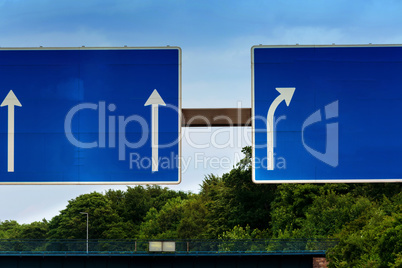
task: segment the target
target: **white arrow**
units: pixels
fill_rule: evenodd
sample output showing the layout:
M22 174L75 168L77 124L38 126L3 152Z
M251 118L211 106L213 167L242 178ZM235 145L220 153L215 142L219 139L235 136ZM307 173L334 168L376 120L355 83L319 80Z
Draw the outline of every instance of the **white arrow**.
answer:
M274 140L273 135L275 130L274 129L274 114L279 104L280 104L284 99L288 107L293 96L295 89L296 88L276 88L276 89L280 94L272 103L270 107L269 108L267 116L267 170L274 170Z
M14 124L15 120L14 111L14 106L22 106L21 104L11 89L8 94L0 106L2 107L4 106L8 106L8 172L14 172Z
M159 120L158 115L158 106L161 105L166 106L165 102L163 100L159 94L156 89L155 89L150 96L146 102L144 106L152 105L152 146L151 144L152 150L152 170L153 172L158 171L158 132L159 134L158 128L158 124Z

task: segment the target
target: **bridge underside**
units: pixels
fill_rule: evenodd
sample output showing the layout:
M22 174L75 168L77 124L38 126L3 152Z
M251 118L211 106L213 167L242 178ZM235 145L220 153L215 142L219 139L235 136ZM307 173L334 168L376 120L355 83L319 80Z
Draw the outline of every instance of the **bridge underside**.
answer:
M272 268L276 267L287 268L309 268L313 267L313 255L284 255L280 256L270 255L264 255L246 256L242 255L224 256L179 256L171 255L163 256L157 255L155 256L0 256L0 267L5 268L11 267L26 268L121 268L174 268L178 267L183 268L212 268L230 268L234 267L239 268Z

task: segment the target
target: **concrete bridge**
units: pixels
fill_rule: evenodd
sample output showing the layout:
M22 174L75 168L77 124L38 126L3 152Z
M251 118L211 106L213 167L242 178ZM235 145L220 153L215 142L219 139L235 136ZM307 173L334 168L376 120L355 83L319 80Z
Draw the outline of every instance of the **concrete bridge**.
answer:
M336 245L337 240L319 240L315 239L285 240L269 239L271 240L184 240L176 241L168 240L164 241L160 240L147 241L141 240L15 240L0 240L0 267L39 268L113 268L117 267L134 268L174 268L178 267L191 268L216 267L216 268L231 267L245 268L278 267L284 268L291 267L312 267L315 259L325 257L326 250Z

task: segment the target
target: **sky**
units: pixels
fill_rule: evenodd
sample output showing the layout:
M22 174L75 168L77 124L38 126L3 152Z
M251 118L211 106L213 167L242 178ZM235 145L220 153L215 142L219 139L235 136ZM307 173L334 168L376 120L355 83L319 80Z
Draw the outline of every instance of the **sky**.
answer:
M179 46L182 50L182 108L251 108L251 65L250 50L253 45L332 44L402 44L402 1L394 0L326 0L239 1L227 0L178 1L154 0L145 1L131 0L78 1L72 0L0 0L0 47L121 47L125 45L135 47L160 46ZM189 168L183 172L182 184L168 187L175 190L198 192L204 176L211 173L219 175L229 171L242 155L241 148L250 144L250 128L224 129L220 128L206 129L182 129L192 139L183 141L183 158L193 159ZM66 206L68 201L79 195L95 191L102 192L108 189L126 189L126 186L70 186L0 186L0 221L15 220L21 223L50 219ZM197 157L209 160L217 158L229 163L219 167L197 164ZM208 144L228 144L225 146L208 146L204 148L193 148L192 141Z

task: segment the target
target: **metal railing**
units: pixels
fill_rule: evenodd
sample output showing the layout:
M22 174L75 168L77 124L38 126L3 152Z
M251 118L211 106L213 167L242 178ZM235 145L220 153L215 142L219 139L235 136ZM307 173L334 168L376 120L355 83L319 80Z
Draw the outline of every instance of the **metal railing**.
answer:
M149 241L164 241L162 240L88 240L88 253L87 250L87 240L32 240L14 239L10 240L0 239L0 255L83 255L87 254L96 255L102 254L111 255L125 255L178 254L182 255L219 254L312 254L316 253L325 255L325 251L337 245L339 240L331 239L275 239L253 240L170 240L175 242L175 252L161 252L157 253L149 251Z

